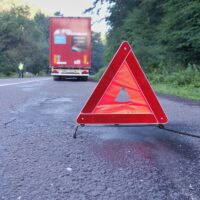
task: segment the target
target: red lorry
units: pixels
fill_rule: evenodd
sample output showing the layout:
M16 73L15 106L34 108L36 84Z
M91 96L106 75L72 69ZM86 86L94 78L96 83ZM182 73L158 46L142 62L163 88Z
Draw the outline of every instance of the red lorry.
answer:
M78 78L83 80L87 80L89 75L89 70L91 66L91 18L85 17L51 17L50 20L50 62L51 74L54 78L54 80L62 79L64 77L72 77Z

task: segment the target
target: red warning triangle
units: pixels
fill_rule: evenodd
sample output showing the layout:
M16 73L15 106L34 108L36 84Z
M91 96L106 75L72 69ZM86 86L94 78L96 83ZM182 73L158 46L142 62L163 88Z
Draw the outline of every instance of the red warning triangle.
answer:
M91 96L79 115L77 119L77 123L82 124L164 124L168 121L167 117L162 108L145 75L130 46L128 42L123 42L112 60L106 71L99 82Z

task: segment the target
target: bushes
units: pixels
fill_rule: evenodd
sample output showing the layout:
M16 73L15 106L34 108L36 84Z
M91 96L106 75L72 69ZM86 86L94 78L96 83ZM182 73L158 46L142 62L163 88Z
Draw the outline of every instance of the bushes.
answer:
M193 87L200 88L200 71L198 70L198 66L194 65L192 65L187 68L188 69L182 70L179 69L179 70L172 72L162 72L159 70L155 70L147 75L150 80L151 80L153 84L158 84L163 83L180 86L187 86L189 85Z

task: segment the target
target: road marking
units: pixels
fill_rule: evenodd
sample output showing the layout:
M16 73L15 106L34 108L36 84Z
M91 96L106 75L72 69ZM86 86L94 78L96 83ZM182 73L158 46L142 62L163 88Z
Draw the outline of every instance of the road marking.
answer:
M0 87L9 86L23 84L29 83L38 82L51 79L52 78L44 78L46 79L42 79L36 80L26 81L14 83L12 83L0 84Z

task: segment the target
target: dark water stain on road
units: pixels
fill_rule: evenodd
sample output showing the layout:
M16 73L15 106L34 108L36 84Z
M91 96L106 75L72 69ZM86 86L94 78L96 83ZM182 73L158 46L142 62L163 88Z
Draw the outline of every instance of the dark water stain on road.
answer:
M52 120L57 121L62 121L67 118L67 116L71 114L73 111L72 104L74 103L72 98L66 97L53 97L49 98L37 98L27 102L15 111L11 111L12 115L15 115L17 119L20 119L20 122L26 124L40 124L44 121L48 121L51 122Z
M197 153L194 147L181 138L174 136L170 136L155 128L146 128L143 127L139 128L117 128L109 129L105 132L98 135L92 146L95 155L101 159L108 161L116 165L120 165L125 166L130 164L135 160L139 160L143 162L149 161L151 163L157 163L166 159L172 159L175 155L187 160L192 161L197 159ZM174 160L175 164L178 160Z

